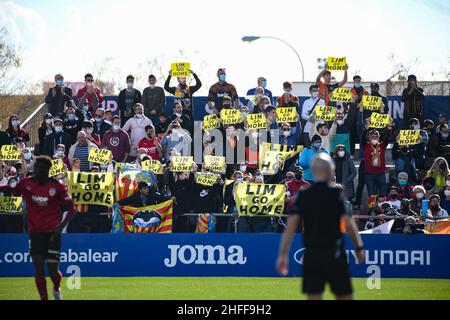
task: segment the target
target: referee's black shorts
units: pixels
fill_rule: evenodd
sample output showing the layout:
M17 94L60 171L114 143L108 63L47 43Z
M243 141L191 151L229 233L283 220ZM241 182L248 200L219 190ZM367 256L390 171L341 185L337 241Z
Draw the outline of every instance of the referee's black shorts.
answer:
M29 248L31 256L40 256L47 260L53 260L60 261L61 235L59 234L52 239L53 232L48 233L33 233L29 234Z
M335 259L335 254L334 250L306 249L303 258L303 292L306 294L319 294L323 293L326 283L329 283L332 291L336 295L349 295L353 292L348 268L346 251L341 250L339 257Z

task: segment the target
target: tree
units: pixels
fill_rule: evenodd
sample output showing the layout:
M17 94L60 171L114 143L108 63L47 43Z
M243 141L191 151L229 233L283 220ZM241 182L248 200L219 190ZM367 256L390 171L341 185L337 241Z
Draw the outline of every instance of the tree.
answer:
M22 59L19 55L19 48L14 45L9 43L7 39L8 33L7 29L5 27L1 27L0 30L0 95L10 95L18 92L22 90L24 86L22 82L16 78L14 78L14 72L21 67L22 63Z

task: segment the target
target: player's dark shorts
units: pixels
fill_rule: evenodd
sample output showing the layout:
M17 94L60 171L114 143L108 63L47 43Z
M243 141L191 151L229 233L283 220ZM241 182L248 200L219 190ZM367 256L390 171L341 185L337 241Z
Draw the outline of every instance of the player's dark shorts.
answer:
M46 260L55 260L59 261L60 257L61 239L60 234L56 236L52 239L53 232L48 233L33 233L29 234L29 247L31 256L42 256Z
M332 291L336 295L347 295L352 294L352 287L348 267L346 253L342 250L338 258L335 258L335 254L334 250L306 249L303 258L303 292L306 294L322 294L326 283L329 283Z

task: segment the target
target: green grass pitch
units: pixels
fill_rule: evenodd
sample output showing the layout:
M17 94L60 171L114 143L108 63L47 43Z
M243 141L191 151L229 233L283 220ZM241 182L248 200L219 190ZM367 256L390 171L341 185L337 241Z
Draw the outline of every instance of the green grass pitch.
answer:
M300 293L301 279L293 278L203 277L85 277L80 279L81 289L68 290L67 285L67 278L63 278L62 286L63 298L67 300L141 299L184 300L190 299L197 300L212 300L216 299L235 300L292 300L305 299L304 295ZM450 299L450 279L381 279L381 288L369 290L367 286L367 278L354 278L352 281L356 299L370 300L421 299L428 300L433 299ZM6 300L10 299L21 300L37 299L38 295L34 285L34 278L0 278L0 300ZM332 295L328 287L325 294L325 299L333 299ZM50 279L46 278L50 298L52 285Z

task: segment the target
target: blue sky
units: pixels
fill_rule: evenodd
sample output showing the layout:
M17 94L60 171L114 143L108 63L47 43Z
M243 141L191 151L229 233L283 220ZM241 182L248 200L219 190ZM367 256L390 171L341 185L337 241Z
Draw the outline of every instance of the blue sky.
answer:
M418 58L411 71L423 80L445 80L450 70L450 1L426 0L360 0L282 1L226 1L222 6L212 1L105 1L101 0L79 1L68 0L52 1L0 1L0 24L9 28L12 42L20 45L24 61L21 76L31 81L52 80L54 73L62 72L67 80L78 81L87 72L96 72L106 57L111 58L104 76L124 85L124 77L129 73L139 75L138 86L144 87L147 73L157 71L148 66L147 61L156 58L166 74L170 67L170 63L181 59L190 62L205 84L202 93L216 80L215 72L218 67L226 67L229 81L235 84L241 94L254 85L257 77L264 74L268 79L268 87L279 94L284 80L300 80L300 66L295 56L286 45L273 40L262 39L250 44L239 40L243 35L263 35L280 37L292 44L298 51L305 67L305 79L312 82L317 74L317 57L346 56L351 74L360 73L364 80L385 80L391 76L393 67L387 56L393 53L397 61L409 64Z

